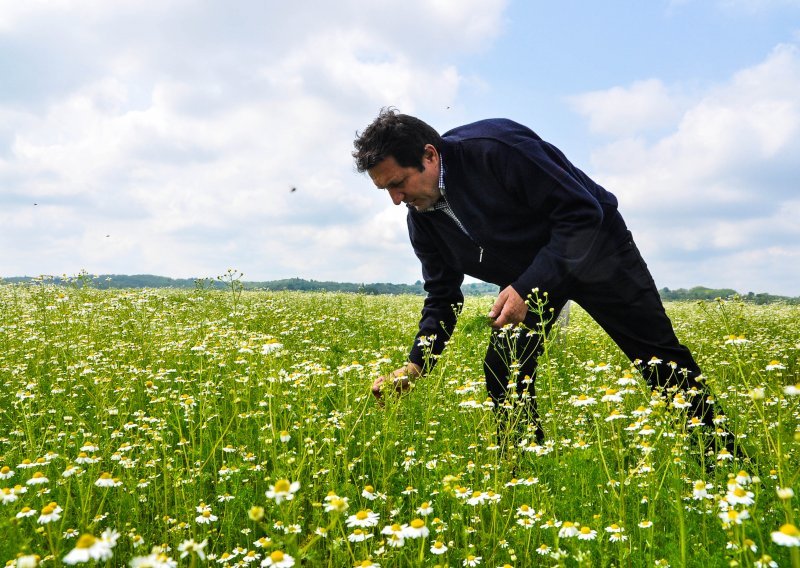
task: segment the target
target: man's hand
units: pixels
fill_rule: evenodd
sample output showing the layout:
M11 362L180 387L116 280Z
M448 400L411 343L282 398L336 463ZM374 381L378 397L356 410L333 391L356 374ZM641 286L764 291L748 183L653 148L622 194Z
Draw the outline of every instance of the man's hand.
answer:
M379 377L373 382L372 389L372 393L382 406L383 389L389 389L400 394L409 390L412 381L422 375L422 368L415 363L409 362L405 366L395 370L387 375Z
M516 325L523 322L528 312L528 306L522 298L513 287L508 286L500 292L496 301L488 314L489 318L495 318L492 324L492 328L499 329L508 324Z

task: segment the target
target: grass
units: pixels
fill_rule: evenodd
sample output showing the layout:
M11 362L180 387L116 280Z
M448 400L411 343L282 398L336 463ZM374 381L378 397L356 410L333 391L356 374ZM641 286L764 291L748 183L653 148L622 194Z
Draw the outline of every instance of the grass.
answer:
M798 525L797 493L799 489L800 397L793 394L800 379L800 306L755 306L736 301L667 304L680 339L692 349L730 429L753 457L752 464L722 460L714 467L703 467L694 438L671 393L652 393L610 339L576 306L567 327L548 341L536 388L548 440L540 446L529 438L507 456L497 451L495 421L481 377L487 331L483 317L493 298L471 299L439 364L407 395L378 408L369 392L373 378L404 363L421 305L421 297L243 291L232 277L228 291L106 291L38 284L0 287L0 560L57 566L83 552L105 565L273 565L344 566L456 566L551 565L574 566L764 566L800 566L799 547L781 546L780 526L789 540ZM602 401L614 389L620 402ZM581 395L595 404L575 405Z

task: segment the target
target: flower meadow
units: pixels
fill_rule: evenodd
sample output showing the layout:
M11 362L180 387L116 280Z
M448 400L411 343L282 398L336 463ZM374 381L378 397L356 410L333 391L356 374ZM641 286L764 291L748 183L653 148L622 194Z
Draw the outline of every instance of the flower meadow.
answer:
M468 298L457 329L434 369L402 397L390 396L379 406L369 391L374 378L403 365L422 304L422 297L249 291L231 280L228 290L104 290L39 282L0 286L0 561L9 566L354 566L358 567L455 566L800 566L800 305L749 305L736 299L666 305L680 339L694 351L717 408L716 424L700 426L686 419L686 401L697 393L651 392L639 371L577 305L572 308L569 324L546 338L536 385L545 441L521 434L510 447L498 444L496 412L485 392L482 362L489 330L483 318L494 298ZM749 459L734 458L720 441L705 449L699 431L734 435ZM534 331L508 330L509 341Z

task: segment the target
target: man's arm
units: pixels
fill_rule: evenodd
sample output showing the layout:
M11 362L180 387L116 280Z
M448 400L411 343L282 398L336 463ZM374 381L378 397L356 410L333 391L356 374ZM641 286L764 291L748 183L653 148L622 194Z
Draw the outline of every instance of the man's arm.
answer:
M409 361L420 367L424 374L435 365L436 358L444 349L446 342L452 334L464 299L460 288L464 278L464 274L452 268L445 263L434 244L434 239L422 225L414 219L414 215L423 215L413 213L408 216L409 235L415 253L421 264L424 287L427 294L423 306L419 323L419 329L409 354Z
M421 263L425 289L427 293L423 306L419 323L419 328L410 351L407 364L388 374L378 378L373 382L372 391L378 400L389 383L395 391L400 393L410 389L410 382L426 373L435 365L436 358L442 351L455 326L458 314L463 303L463 295L460 288L464 275L445 264L432 242L429 233L412 218L412 213L408 217L409 235L414 251Z

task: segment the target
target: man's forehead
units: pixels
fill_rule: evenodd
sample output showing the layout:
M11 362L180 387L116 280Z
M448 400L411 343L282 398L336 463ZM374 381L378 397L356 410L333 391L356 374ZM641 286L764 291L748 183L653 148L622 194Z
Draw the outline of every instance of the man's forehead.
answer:
M405 174L404 169L400 167L396 160L393 156L389 156L368 170L369 175L378 188L384 188L390 184L399 181Z

